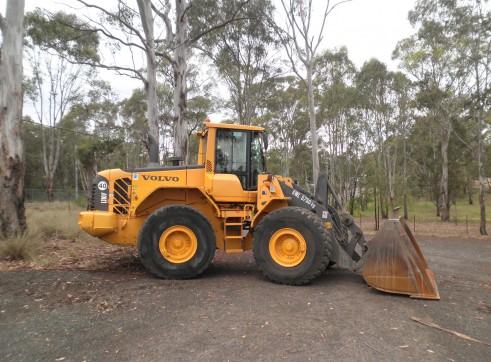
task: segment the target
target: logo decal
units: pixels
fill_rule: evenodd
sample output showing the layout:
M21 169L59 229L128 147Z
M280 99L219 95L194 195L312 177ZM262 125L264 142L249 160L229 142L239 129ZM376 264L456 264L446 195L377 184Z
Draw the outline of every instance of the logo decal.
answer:
M177 182L179 181L179 177L175 176L157 176L143 175L143 179L145 180L158 181L170 181Z
M137 173L133 173L132 178L132 179L136 181L137 180L139 179L139 174Z

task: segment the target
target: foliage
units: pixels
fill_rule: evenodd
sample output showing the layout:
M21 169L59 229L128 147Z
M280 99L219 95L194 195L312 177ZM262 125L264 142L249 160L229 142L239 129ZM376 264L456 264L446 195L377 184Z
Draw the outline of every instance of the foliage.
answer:
M74 14L70 14L60 11L52 14L42 9L38 8L26 14L25 21L25 35L34 46L38 46L44 51L54 51L73 60L84 61L91 61L96 62L101 59L98 52L99 40L97 33L88 23L83 21Z

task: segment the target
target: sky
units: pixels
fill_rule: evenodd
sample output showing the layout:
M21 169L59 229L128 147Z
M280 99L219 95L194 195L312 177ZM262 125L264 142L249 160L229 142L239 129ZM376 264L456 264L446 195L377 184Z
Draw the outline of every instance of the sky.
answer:
M353 0L337 6L329 16L324 34L326 48L331 49L345 44L348 49L348 54L359 69L365 61L375 58L387 64L391 70L397 70L397 63L391 60L392 51L395 49L397 42L414 33L414 30L407 19L408 12L414 8L416 0Z
M416 0L351 0L336 7L328 17L320 49L332 49L343 45L347 47L349 56L359 69L365 61L376 58L387 64L390 70L397 70L397 62L391 60L391 55L398 41L408 36L414 32L407 19L408 11L414 7ZM72 0L26 0L26 11L32 10L36 7L46 7L54 10L63 8L63 3L71 4L78 8L79 4ZM129 96L131 92L128 88L128 78L117 79L114 75L107 75L114 88L120 88L122 98ZM5 16L6 0L0 0L0 13ZM313 0L315 6L322 7L326 0ZM318 12L318 22L322 14ZM140 87L139 83L135 83L135 87ZM119 85L124 85L124 91ZM336 0L331 0L332 4Z

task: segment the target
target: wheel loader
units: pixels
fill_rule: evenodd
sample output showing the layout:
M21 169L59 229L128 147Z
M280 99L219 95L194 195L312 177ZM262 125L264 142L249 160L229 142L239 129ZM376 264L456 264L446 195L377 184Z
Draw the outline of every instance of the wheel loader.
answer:
M382 291L409 295L414 298L439 299L439 294L434 277L416 241L403 220L388 220L374 237L368 241L353 219L342 207L338 196L331 186L325 174L320 175L313 195L299 187L291 178L275 175L266 171L264 151L267 147L267 137L263 127L205 122L202 130L198 132L199 146L197 165L160 167L155 161L145 168L129 170L114 169L99 172L93 181L88 210L79 214L79 225L84 231L109 243L137 245L142 264L157 278L182 279L198 277L209 266L217 248L231 254L252 249L257 266L267 278L274 282L291 285L301 285L309 283L339 261L343 252L362 269L363 277L370 286Z

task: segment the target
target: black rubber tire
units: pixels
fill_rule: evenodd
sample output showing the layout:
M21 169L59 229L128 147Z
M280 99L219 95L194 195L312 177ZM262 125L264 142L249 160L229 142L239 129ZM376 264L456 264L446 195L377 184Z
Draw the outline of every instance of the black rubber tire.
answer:
M191 207L183 205L173 205L160 208L150 215L143 224L138 239L138 248L141 260L144 266L154 275L159 278L168 279L187 279L199 276L210 264L214 256L216 249L216 238L211 224L207 218L199 211ZM166 259L160 251L159 246L160 237L168 228L174 226L184 226L192 230L197 239L197 249L191 259L182 263L174 263Z
M329 233L319 217L313 213L305 209L298 207L286 207L275 211L266 216L260 223L254 233L253 240L253 253L256 263L265 276L273 282L290 285L301 285L309 283L321 274L326 269L331 255L332 241ZM272 258L269 249L270 240L274 233L282 228L288 228L293 229L301 234L305 240L306 244L306 254L304 258L298 265L291 267L286 267L279 264Z

